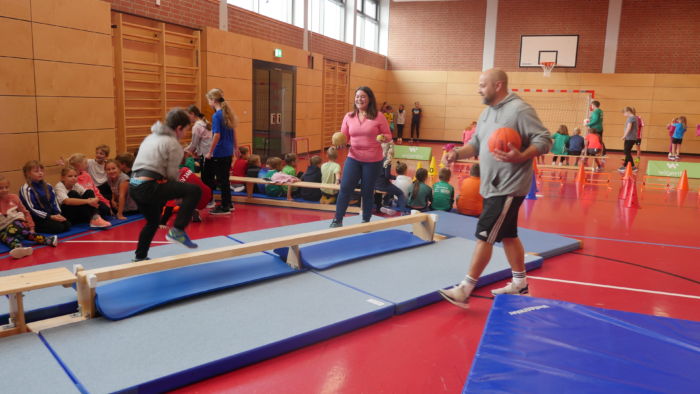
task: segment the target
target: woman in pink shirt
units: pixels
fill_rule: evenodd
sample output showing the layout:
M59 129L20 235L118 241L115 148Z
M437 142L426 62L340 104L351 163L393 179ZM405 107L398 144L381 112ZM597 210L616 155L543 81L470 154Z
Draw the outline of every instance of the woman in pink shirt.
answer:
M371 217L374 186L382 167L383 153L380 142L389 142L393 138L386 118L378 115L375 96L369 87L362 86L355 91L354 110L345 116L342 123L341 129L351 147L344 165L340 189L337 200L335 217L330 227L341 227L343 218L347 209L351 194L360 180L361 183L361 192L362 200L368 203L362 204L362 222L369 222Z

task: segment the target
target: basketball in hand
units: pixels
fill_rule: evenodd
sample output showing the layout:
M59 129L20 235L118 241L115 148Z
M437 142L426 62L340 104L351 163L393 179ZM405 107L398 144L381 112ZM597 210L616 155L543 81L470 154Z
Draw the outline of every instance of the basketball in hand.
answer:
M341 132L337 132L333 134L332 139L332 145L337 146L343 146L347 144L347 138L345 134Z
M510 143L514 148L518 150L521 148L522 142L520 134L515 130L511 128L504 128L506 127L498 129L492 133L488 141L489 150L493 152L497 149L506 153L510 151L508 144Z

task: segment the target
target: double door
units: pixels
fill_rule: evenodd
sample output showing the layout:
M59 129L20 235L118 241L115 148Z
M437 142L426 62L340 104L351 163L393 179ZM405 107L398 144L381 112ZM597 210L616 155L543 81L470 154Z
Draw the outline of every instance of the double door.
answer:
M284 154L292 151L292 140L295 135L294 125L295 83L295 67L254 60L253 65L253 100L254 104L253 145L253 152L261 156L263 162L267 157L274 156L283 158Z

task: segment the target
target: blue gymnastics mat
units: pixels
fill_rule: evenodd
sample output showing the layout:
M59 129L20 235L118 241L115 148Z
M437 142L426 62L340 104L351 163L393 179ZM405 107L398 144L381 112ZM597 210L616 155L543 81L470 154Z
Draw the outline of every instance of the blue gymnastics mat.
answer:
M161 392L198 381L296 349L382 320L392 316L393 306L309 272L298 274L214 293L165 306L128 319L113 321L99 318L46 330L40 333L65 366L88 392L100 393L120 391ZM86 344L99 344L99 348L85 348Z
M581 248L581 241L554 234L518 227L518 235L522 242L526 252L536 254L545 258L549 258L572 251L577 250ZM441 211L430 211L438 215L438 219L436 228L436 232L444 235L476 240L475 233L478 218L452 213Z
M491 310L464 389L463 393L509 392L567 393L572 392L601 393L697 393L700 386L700 322L653 316L586 306L560 301L537 298L502 295L496 297Z
M369 257L429 244L433 241L426 241L406 231L392 229L373 232L336 239L299 248L300 259L304 267L321 270L352 261ZM285 247L273 250L286 261L289 249Z
M96 288L95 302L98 310L103 317L112 320L118 320L129 317L153 308L187 298L277 277L298 273L278 257L263 253L253 255L152 273L111 282Z
M26 333L0 339L0 350L3 355L0 359L0 377L1 391L5 393L41 394L50 393L54 394L65 393L77 394L81 392L69 377L38 335L33 333Z
M242 243L246 243L274 238L293 235L327 229L329 228L332 218L326 220L316 221L291 225L239 233L230 234L229 237ZM344 218L343 222L345 226L361 223L361 218L359 214L354 216L349 216ZM393 228L411 232L412 230L412 225L397 226ZM371 221L382 220L385 218L378 216L372 216ZM302 244L306 246L326 242L325 240L319 242ZM337 239L348 238L346 237L341 237Z
M442 299L437 290L455 285L463 279L467 270L476 241L455 237L419 247L364 259L353 263L335 267L315 273L322 276L359 290L379 299L395 304L395 314L404 313ZM502 247L495 246L492 258L478 282L479 287L487 285L511 277L511 271ZM541 256L525 255L526 267L528 271L541 267L543 260Z
M36 290L25 293L24 300L25 315L28 322L35 321L72 313L77 310L77 297L74 289L57 286ZM0 275L6 276L47 269L64 267L72 271L74 264L82 264L86 270L130 262L134 255L134 251L130 251L68 260L5 271L1 271ZM191 250L176 244L166 244L153 247L148 251L151 258L170 256L190 252ZM199 249L209 249L236 244L230 238L222 236L195 240L199 245ZM8 319L8 306L6 302L0 302L0 324L6 324Z

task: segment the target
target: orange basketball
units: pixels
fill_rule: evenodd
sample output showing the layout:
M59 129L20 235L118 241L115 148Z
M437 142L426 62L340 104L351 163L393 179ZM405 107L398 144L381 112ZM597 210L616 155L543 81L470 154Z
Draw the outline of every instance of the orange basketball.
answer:
M507 153L510 149L508 146L509 143L513 145L518 150L521 148L522 142L520 134L516 130L509 128L504 127L498 129L492 133L488 141L489 150L493 152L497 149Z

